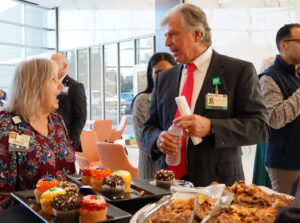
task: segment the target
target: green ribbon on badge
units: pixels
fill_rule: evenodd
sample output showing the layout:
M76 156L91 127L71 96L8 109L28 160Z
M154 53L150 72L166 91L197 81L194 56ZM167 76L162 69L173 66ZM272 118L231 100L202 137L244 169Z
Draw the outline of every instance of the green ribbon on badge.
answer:
M218 87L216 86L221 85L221 81L220 77L215 77L217 78L213 78L213 86L214 86Z

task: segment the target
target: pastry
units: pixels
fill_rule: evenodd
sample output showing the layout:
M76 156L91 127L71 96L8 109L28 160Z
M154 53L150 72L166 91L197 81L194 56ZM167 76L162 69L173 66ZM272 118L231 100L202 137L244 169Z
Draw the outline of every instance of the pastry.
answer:
M80 196L79 195L79 189L77 185L73 183L66 181L61 181L58 185L57 187L59 187L65 190L67 194L72 195Z
M79 210L81 223L88 223L102 221L106 219L106 217L107 207L105 199L99 195L86 195L88 196L84 196L81 202L81 207Z
M94 169L92 169L91 174L92 175L91 180L91 185L94 190L100 193L102 192L102 182L105 177L110 176L111 172L112 171L108 168L98 167Z
M84 168L83 167L81 174L82 180L82 184L87 185L91 185L90 178L91 180L91 170L97 168L95 167L88 166Z
M52 202L55 196L62 194L66 194L66 191L64 189L56 187L54 187L44 192L41 196L41 197L40 201L43 212L44 212L50 215L51 215L55 214L53 213Z
M42 193L53 187L57 186L59 183L59 181L53 178L49 177L46 177L41 179L37 182L35 191L34 192L36 200L36 201L39 205Z
M59 223L59 219L68 219L68 222L76 222L78 221L79 213L79 209L81 205L81 197L77 194L64 194L60 195L57 195L57 196L53 198L52 205L54 213L54 214L57 218L56 219Z
M171 170L166 170L162 169L158 171L155 176L156 184L156 186L166 189L169 189L170 187L173 183L175 179L175 173Z
M130 172L123 170L114 170L111 175L114 176L118 176L122 177L125 185L124 191L125 193L129 193L130 192L131 184L131 176Z
M104 179L102 185L102 193L103 195L113 199L122 198L124 194L125 186L123 178L119 176L109 176L105 178Z

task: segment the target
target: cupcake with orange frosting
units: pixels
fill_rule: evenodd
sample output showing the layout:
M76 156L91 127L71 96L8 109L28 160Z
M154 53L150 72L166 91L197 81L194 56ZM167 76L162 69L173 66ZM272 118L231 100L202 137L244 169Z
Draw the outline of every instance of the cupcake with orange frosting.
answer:
M58 196L56 195L66 194L66 191L64 189L56 187L54 187L44 192L41 196L40 203L41 203L41 207L43 211L44 212L50 215L52 215L54 214L52 206L52 204L54 197Z
M103 197L102 197L99 195L86 195L88 196L84 196L81 202L81 206L79 210L81 223L88 223L102 221L106 219L107 206L106 202Z
M82 184L87 185L91 185L90 181L91 177L92 169L95 169L96 167L87 166L83 168L82 171L81 175L82 179Z
M124 190L125 193L129 193L130 191L131 185L132 179L131 181L131 176L130 172L123 170L115 170L110 174L113 176L119 176L123 179L125 187Z
M53 178L49 177L47 177L40 179L37 183L36 188L34 192L36 200L36 201L39 205L41 197L42 193L43 193L49 189L58 185L59 183L59 181Z
M91 180L91 185L94 190L100 193L102 192L102 183L104 178L110 176L111 174L111 170L109 168L97 167L98 168L92 169L91 174L92 175Z

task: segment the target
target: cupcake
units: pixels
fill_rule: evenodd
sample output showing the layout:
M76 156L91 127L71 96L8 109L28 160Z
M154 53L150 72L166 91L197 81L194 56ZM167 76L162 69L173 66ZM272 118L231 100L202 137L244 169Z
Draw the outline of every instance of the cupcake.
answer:
M81 198L79 195L73 194L61 194L53 198L52 205L54 213L55 217L56 215L56 220L64 219L68 219L68 222L76 222L78 221L79 213L79 209L81 205Z
M59 181L53 178L49 177L46 177L41 179L37 182L35 191L34 192L36 200L36 201L39 205L42 193L53 187L57 186L59 183Z
M124 182L125 186L124 192L127 193L131 192L130 191L131 185L131 176L130 172L123 170L114 170L111 175L114 176L118 176L122 177Z
M106 201L99 195L86 195L88 196L84 196L81 202L81 207L79 210L81 223L88 223L102 221L106 219L106 215L107 209Z
M102 194L107 197L115 199L119 198L123 198L124 192L125 187L123 178L119 176L111 176L104 178L102 185Z
M91 177L91 170L96 168L97 167L92 167L88 166L84 168L83 167L81 175L82 179L82 184L87 185L91 185L90 181Z
M79 189L77 185L73 183L67 181L63 181L59 183L57 187L59 187L65 190L67 194L72 195L80 196L79 195Z
M40 201L43 212L44 212L50 215L51 215L55 214L53 213L52 202L55 196L62 194L66 194L66 191L64 189L56 187L54 187L44 192L41 196L41 197Z
M155 176L156 182L156 186L166 189L169 189L170 187L173 183L175 179L175 175L174 171L170 170L164 170L162 169L157 172Z
M110 176L111 172L112 171L108 168L98 167L94 169L92 169L91 174L92 175L91 180L91 185L94 190L100 193L102 192L102 182L105 177Z

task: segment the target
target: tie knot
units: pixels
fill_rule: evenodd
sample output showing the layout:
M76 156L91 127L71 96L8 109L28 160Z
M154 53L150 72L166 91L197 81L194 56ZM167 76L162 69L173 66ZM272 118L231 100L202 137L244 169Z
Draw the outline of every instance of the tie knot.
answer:
M191 64L187 64L187 71L190 72L194 72L195 68L196 70L196 65L192 63Z

